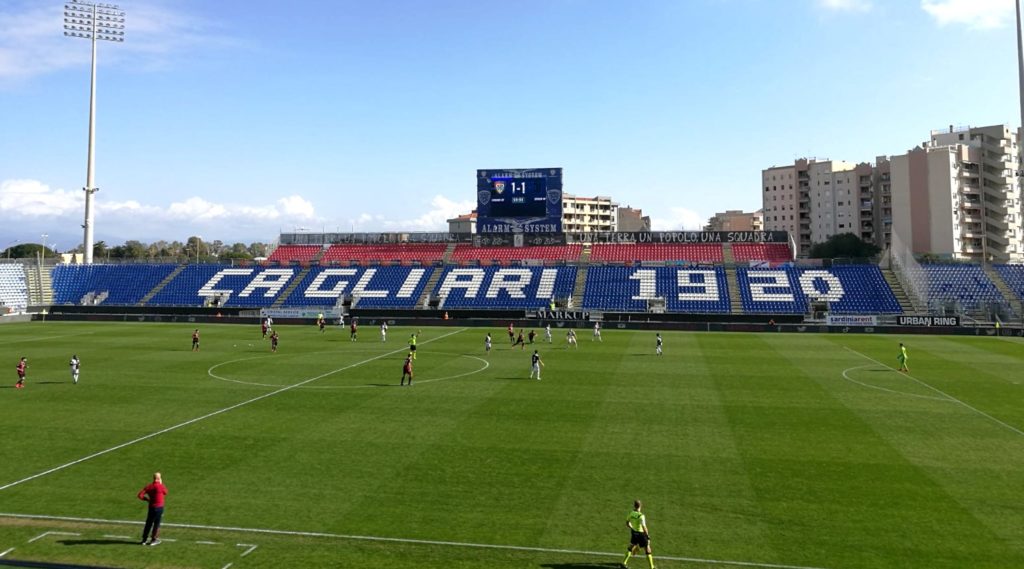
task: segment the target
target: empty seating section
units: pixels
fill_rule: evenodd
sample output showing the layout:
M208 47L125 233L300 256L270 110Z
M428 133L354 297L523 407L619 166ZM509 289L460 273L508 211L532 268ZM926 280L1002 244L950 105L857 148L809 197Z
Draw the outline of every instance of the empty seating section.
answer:
M1015 264L1013 265L994 265L994 268L1003 280L1018 298L1016 300L1020 301L1024 299L1024 265Z
M664 261L684 261L714 263L719 263L723 262L722 244L667 244L639 243L637 244L596 244L592 246L590 260L598 262Z
M322 245L281 245L274 250L272 254L268 257L268 261L275 262L282 264L288 264L291 262L307 263L312 260L319 254L322 249Z
M961 309L974 310L980 309L989 303L998 303L1002 304L1006 302L996 286L979 265L922 265L919 271L911 278L923 278L927 285L929 307L934 309L947 304L957 304Z
M0 265L0 304L15 312L22 312L26 310L28 302L27 282L24 267L19 263L6 263Z
M468 244L460 244L455 249L451 258L452 262L462 264L477 262L484 264L494 263L508 266L512 261L532 260L573 262L578 260L582 252L583 246L579 244L546 246L512 247L483 246L478 247Z
M216 285L209 288L214 290L229 289L233 286L242 287L251 280L251 274L259 270L257 267L231 269L222 265L210 265L198 264L188 266L151 299L147 303L147 305L162 306L202 306L207 297L214 295L203 296L199 294L201 288L205 285L216 275L222 271L232 270L232 273L224 275ZM276 269L278 270L295 271L295 269Z
M430 267L390 267L320 267L312 269L295 288L283 305L289 307L312 306L334 306L339 297L351 295L358 298L355 302L355 308L414 308L434 268Z
M825 302L829 311L838 314L893 314L902 312L899 304L878 267L873 265L850 265L821 269L789 267L770 269L737 268L737 278L741 295L743 311L749 313L780 314L800 314L808 312L811 301Z
M137 303L158 284L166 278L178 266L173 264L132 264L110 265L105 264L77 265L60 264L53 268L52 281L54 292L54 303L59 304L81 304L132 305Z
M777 243L733 243L732 246L734 261L739 262L746 262L756 260L774 262L787 262L792 260L793 256L787 244Z
M396 261L403 265L418 263L426 265L441 261L448 245L442 243L404 243L400 244L362 245L331 245L319 262L323 265L334 263L347 265L351 262L358 264L367 265L372 263L389 264Z
M667 312L716 313L730 312L730 305L725 270L721 267L702 269L683 269L675 267L592 267L588 269L582 304L584 309L591 310L624 311L647 311L649 302L663 300Z
M547 308L552 298L565 298L571 296L578 269L574 266L554 267L447 267L433 292L440 300L440 306L444 308L529 309Z

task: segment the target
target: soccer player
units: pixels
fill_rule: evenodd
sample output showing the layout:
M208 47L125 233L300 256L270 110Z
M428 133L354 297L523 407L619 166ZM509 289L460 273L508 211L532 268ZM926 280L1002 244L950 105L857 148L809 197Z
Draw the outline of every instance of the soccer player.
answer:
M192 352L196 352L200 350L200 339L199 330L195 329L192 335Z
M531 345L534 344L535 339L536 335L535 331L531 329L529 333L528 334L528 340Z
M261 320L261 325L262 339L266 339L269 327L269 318L267 319Z
M350 324L350 341L357 341L357 319L353 318Z
M270 337L271 343L271 351L276 353L278 347L279 337L277 332L273 331Z
M536 373L536 380L541 380L541 369L544 365L539 354L537 350L535 350L531 358L532 367L531 368L530 378L532 379Z
M145 486L137 495L138 499L148 503L148 511L140 545L146 545L152 531L152 539L148 541L148 546L155 546L161 543L158 537L162 518L167 490L163 484L161 474L157 471L153 476L153 482Z
M406 376L409 380L409 386L412 386L413 382L413 366L412 362L413 356L411 353L406 357L403 367L403 372L400 385L404 387Z
M318 317L317 322L318 328L321 333L325 333L326 321L326 320L321 312Z
M547 324L545 328L545 336L547 343L551 343L553 342L552 338L551 325Z
M600 322L594 322L592 341L596 340L603 342L601 337L601 333Z
M659 332L656 335L656 355L660 356L663 355L663 350L662 352L663 344L663 340Z
M626 556L622 564L623 569L628 567L628 563L632 555L639 549L644 547L650 569L654 569L654 562L650 542L650 538L645 516L642 512L642 504L639 499L634 502L633 510L628 514L626 526L630 529L631 535L630 544L627 550Z
M517 337L512 346L513 348L517 345L521 347L521 351L525 349L525 342L523 336L522 331L520 330Z
M17 366L18 380L15 387L19 389L23 388L26 375L27 365L27 358L22 356Z
M515 335L514 326L512 322L511 321L508 325L508 334L510 341L510 343L514 345L515 343Z
M69 364L72 377L74 385L78 383L80 370L80 361L77 355L73 355L71 359Z
M416 349L417 341L417 336L414 332L409 339L409 347L412 358L414 360L416 359L416 355L417 347Z
M485 339L485 354L489 354L492 348L492 338L490 333L487 333Z
M899 348L900 350L897 359L900 365L897 371L909 373L909 369L907 366L907 350L903 343L899 343Z
M380 328L381 342L386 342L387 338L388 325L387 325L386 321L382 321Z
M567 333L567 350L571 346L578 350L577 337L575 331L571 328Z

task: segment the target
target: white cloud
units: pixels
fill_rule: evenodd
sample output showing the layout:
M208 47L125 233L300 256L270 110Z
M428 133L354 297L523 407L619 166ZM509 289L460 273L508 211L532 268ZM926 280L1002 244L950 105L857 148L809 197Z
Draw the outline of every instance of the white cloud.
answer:
M828 10L850 12L863 12L870 11L873 7L871 0L818 0L819 6Z
M197 196L163 206L141 203L135 200L111 201L101 191L96 200L96 234L117 235L127 239L182 239L188 234L203 232L212 238L227 240L260 235L266 237L281 227L295 224L320 224L323 220L316 215L313 203L299 195L286 196L269 205L216 203ZM0 182L0 223L8 232L18 231L30 234L39 231L76 233L84 215L84 192L52 188L39 180L13 179Z
M677 207L672 207L667 209L667 217L661 217L656 214L651 216L652 230L657 231L700 230L705 223L706 219L696 212L685 208Z
M47 3L23 2L22 4L12 3L0 9L0 48L0 79L5 79L8 84L29 79L36 76L75 67L88 66L90 59L89 41L64 36L62 31L63 7L61 2ZM133 69L161 67L172 57L181 56L192 49L213 44L226 44L232 42L215 31L210 23L189 14L164 7L155 2L133 2L126 10L125 42L114 45L110 42L99 42L104 66L130 60Z
M1013 21L1015 12L1013 0L921 0L921 8L936 20L938 24L942 26L953 24L965 25L971 29L982 30L1002 27Z
M430 203L431 209L422 215L412 220L380 220L385 229L411 231L448 231L447 220L462 214L468 213L476 206L475 201L471 200L456 202L442 195L437 195L432 198ZM379 220L379 217L374 219Z

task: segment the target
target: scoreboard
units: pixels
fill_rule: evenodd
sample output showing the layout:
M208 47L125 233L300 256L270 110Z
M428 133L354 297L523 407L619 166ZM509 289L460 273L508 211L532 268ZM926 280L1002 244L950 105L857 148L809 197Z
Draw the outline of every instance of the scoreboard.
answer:
M537 168L533 169L494 169L477 171L477 223L478 233L557 233L561 231L562 200L562 168Z

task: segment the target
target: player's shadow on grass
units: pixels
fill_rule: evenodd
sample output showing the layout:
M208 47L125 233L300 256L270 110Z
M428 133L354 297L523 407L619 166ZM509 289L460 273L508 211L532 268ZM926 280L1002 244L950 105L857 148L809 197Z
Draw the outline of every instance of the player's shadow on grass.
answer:
M36 384L40 385L61 384L67 383L69 382L61 381L37 381Z
M68 546L91 545L119 545L123 546L138 545L137 541L126 539L66 539L62 540L58 540L58 543Z

